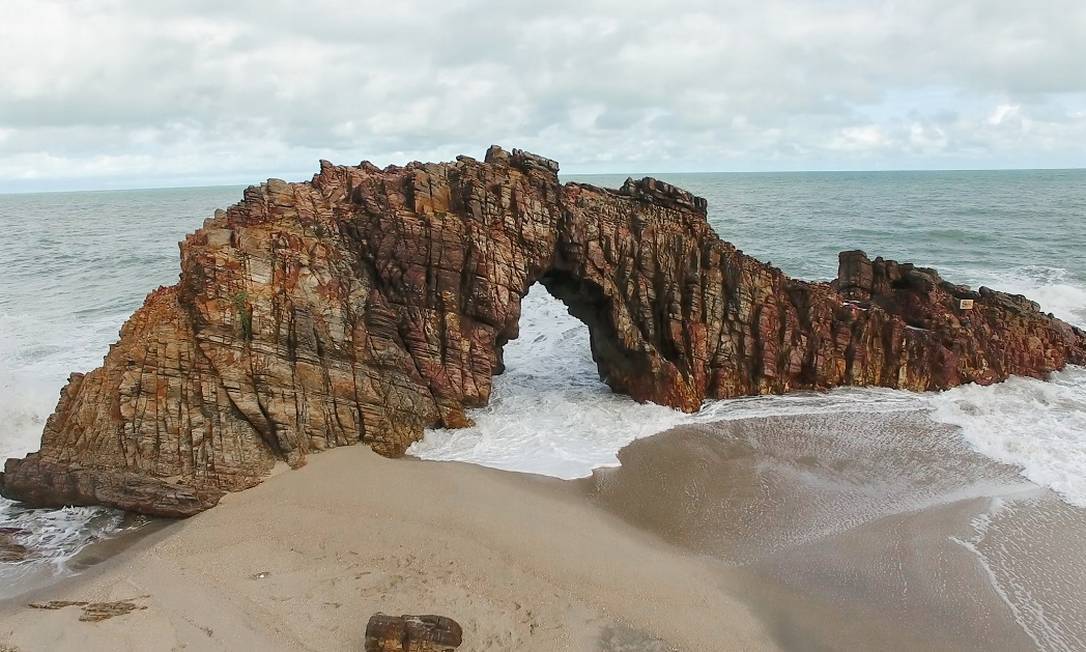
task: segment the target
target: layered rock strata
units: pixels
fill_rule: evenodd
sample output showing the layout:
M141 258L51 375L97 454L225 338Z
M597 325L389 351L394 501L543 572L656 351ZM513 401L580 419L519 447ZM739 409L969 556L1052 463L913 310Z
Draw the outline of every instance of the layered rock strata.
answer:
M471 423L464 410L487 404L493 376L503 370L502 347L517 335L521 298L539 281L587 325L600 377L618 393L694 412L704 400L855 384L932 391L970 382L988 384L1016 374L1040 377L1069 363L1086 363L1086 333L1048 315L1024 297L948 284L932 270L846 251L835 282L796 281L721 240L706 221L706 201L656 179L629 180L617 190L559 181L557 163L522 151L491 148L482 162L466 157L440 164L334 166L324 161L310 183L269 182L247 189L241 202L211 218L182 242L180 282L154 291L124 326L100 369L72 376L44 430L40 452L8 461L0 480L2 495L36 505L106 505L153 515L185 516L213 506L222 494L258 484L280 462L297 468L315 451L362 442L385 455L399 455L430 426L461 427Z

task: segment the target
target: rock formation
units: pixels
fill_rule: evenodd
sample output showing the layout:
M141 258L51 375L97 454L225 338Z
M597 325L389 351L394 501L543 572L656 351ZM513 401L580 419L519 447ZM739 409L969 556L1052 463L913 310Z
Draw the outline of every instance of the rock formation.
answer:
M991 383L1015 373L1040 377L1069 363L1086 363L1086 333L1045 314L1026 298L948 284L935 271L846 251L835 282L796 281L721 240L706 221L706 200L654 179L629 180L617 191L557 180L557 163L529 153L490 148L483 163L465 156L452 163L344 167L325 163L307 184L274 180L246 189L242 202L217 214L181 243L181 276L176 286L157 288L127 322L99 369L72 376L44 430L41 451L6 463L0 494L35 505L102 504L153 515L185 516L210 507L225 493L257 484L280 462L297 468L313 451L363 442L385 455L399 455L430 426L462 427L471 423L464 409L487 404L493 375L502 371L502 346L517 336L521 297L538 281L587 325L600 377L618 392L691 412L704 400L857 384L932 391L970 382Z
M364 645L365 652L452 652L462 644L462 627L451 618L433 615L423 615L419 616L405 615L397 617L378 613L369 618L365 632Z

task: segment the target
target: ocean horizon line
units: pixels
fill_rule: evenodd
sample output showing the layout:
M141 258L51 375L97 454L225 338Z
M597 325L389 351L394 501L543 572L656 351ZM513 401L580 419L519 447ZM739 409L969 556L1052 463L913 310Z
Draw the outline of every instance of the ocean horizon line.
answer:
M564 182L573 177L606 177L627 176L636 178L649 177L708 175L793 175L842 174L963 173L1059 172L1077 172L1086 171L1086 166L1079 167L989 168L909 168L887 169L813 169L791 170L786 169L738 170L702 170L587 172L559 172L559 176ZM270 178L293 179L295 173L284 173L279 176L264 177L260 174L252 177L258 181L242 182L178 184L114 187L39 189L21 190L0 189L0 196L124 192L223 188L256 185Z

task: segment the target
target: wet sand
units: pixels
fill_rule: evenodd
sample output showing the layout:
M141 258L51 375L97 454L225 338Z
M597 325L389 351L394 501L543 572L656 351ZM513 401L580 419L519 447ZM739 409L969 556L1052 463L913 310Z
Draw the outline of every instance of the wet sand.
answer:
M739 573L743 596L782 648L798 650L1086 650L1086 513L1020 477L1014 469L972 453L951 428L933 423L921 412L901 412L877 415L853 414L756 419L679 429L632 443L620 453L621 468L598 470L585 484L599 505L681 547L712 556Z
M219 508L153 532L75 578L0 605L0 643L20 650L295 649L359 649L366 620L373 613L440 613L464 624L466 650L593 650L639 652L667 650L1086 650L1086 513L1021 478L1015 470L972 453L951 428L932 423L923 413L902 411L874 415L857 413L762 418L682 428L632 443L618 455L623 465L571 482L453 463L386 460L361 447L321 453L300 471L280 474L253 490L227 497ZM97 623L79 622L79 607L47 611L26 608L33 600L129 600L137 610Z

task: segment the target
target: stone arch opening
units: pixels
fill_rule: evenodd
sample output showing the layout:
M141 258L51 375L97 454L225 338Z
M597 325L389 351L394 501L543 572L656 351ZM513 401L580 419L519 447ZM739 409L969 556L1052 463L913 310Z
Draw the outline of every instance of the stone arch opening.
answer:
M624 388L614 386L618 379L635 372L636 359L622 348L620 338L613 320L612 298L605 293L602 287L590 280L577 277L560 269L551 269L540 277L538 283L546 289L549 294L564 305L570 314L587 327L592 358L596 366L599 379L618 392L623 392ZM625 368L616 370L616 366Z
M536 473L570 479L587 477L594 468L616 464L615 452L631 441L666 429L683 420L683 414L663 405L638 403L625 393L615 391L603 381L592 342L593 332L583 316L607 308L583 288L570 287L571 279L556 274L545 279L565 297L565 302L546 286L542 278L530 286L521 301L517 327L508 332L515 337L501 345L505 368L491 378L491 393L486 405L469 411L470 427L428 429L422 440L413 444L408 453L426 459L469 461L512 471ZM585 292L575 302L569 298L574 290ZM608 323L601 318L596 327Z

